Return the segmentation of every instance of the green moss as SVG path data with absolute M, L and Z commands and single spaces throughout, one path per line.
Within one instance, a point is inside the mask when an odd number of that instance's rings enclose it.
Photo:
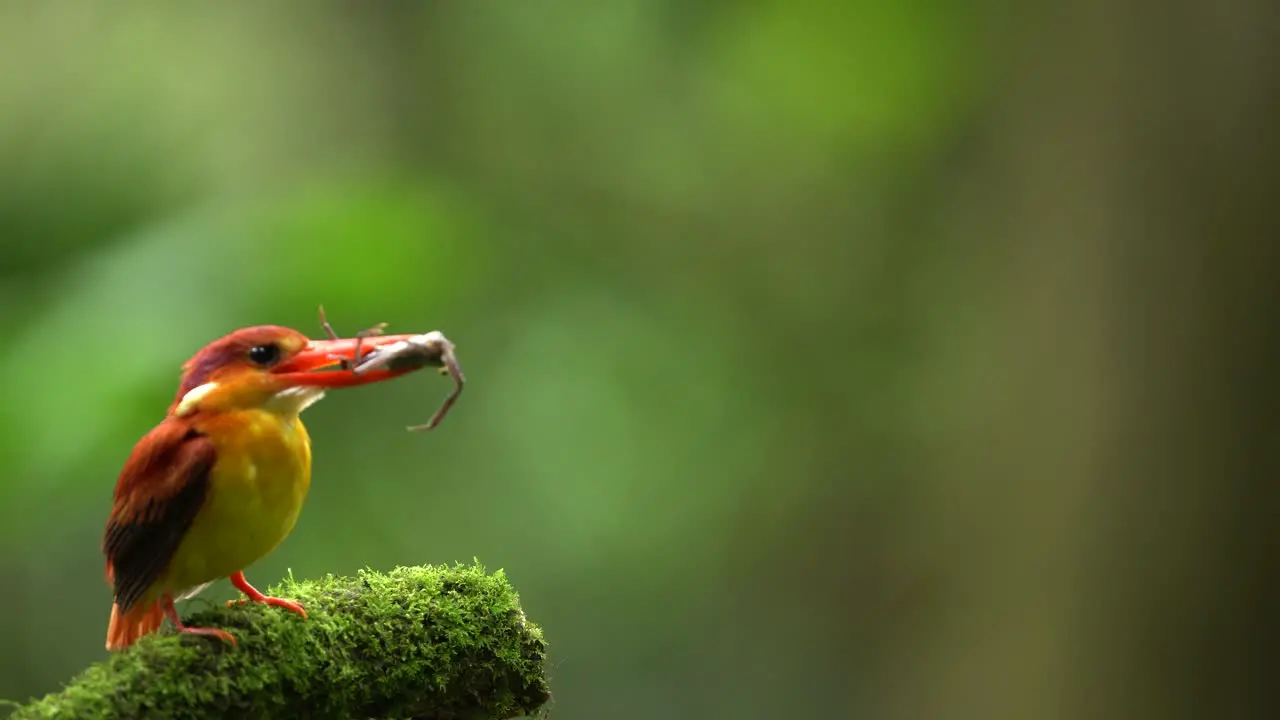
M 178 636 L 169 629 L 155 634 L 81 673 L 62 690 L 22 707 L 11 718 L 166 718 L 173 720 L 216 718 L 457 718 L 498 720 L 534 714 L 550 697 L 543 670 L 546 648 L 540 628 L 526 620 L 515 591 L 501 571 L 488 575 L 480 566 L 398 568 L 385 575 L 367 570 L 352 578 L 327 577 L 319 581 L 285 582 L 267 593 L 299 601 L 309 613 L 306 620 L 288 611 L 251 603 L 199 612 L 183 620 L 189 625 L 219 627 L 237 636 L 238 648 L 202 636 Z

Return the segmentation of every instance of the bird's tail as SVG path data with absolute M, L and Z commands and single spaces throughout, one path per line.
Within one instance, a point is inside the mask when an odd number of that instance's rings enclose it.
M 158 600 L 148 604 L 141 604 L 132 608 L 126 613 L 121 613 L 118 605 L 113 604 L 106 641 L 106 650 L 113 651 L 128 647 L 144 636 L 158 629 L 164 621 L 164 613 L 162 603 Z

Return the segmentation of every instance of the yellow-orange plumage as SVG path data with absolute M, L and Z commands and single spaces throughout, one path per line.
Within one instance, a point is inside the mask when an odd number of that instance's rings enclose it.
M 240 330 L 209 345 L 184 365 L 184 377 L 166 418 L 138 442 L 119 477 L 103 543 L 109 581 L 114 584 L 115 596 L 106 644 L 108 649 L 124 648 L 160 626 L 167 615 L 183 631 L 235 640 L 220 630 L 182 627 L 172 603 L 225 576 L 253 600 L 305 613 L 299 606 L 284 600 L 265 597 L 246 582 L 241 571 L 273 550 L 293 530 L 311 483 L 311 452 L 308 434 L 298 415 L 323 395 L 324 389 L 384 380 L 401 373 L 390 372 L 356 377 L 343 368 L 333 369 L 335 357 L 352 358 L 355 341 L 312 341 L 296 331 L 272 325 Z M 365 348 L 396 341 L 401 335 L 363 340 Z

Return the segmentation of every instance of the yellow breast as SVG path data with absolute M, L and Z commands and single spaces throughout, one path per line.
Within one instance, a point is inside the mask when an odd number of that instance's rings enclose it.
M 211 472 L 209 493 L 201 509 L 176 552 L 158 586 L 176 593 L 241 571 L 272 551 L 293 529 L 310 486 L 311 452 L 307 431 L 296 415 L 282 415 L 260 409 L 212 415 L 197 425 L 217 446 L 217 458 Z

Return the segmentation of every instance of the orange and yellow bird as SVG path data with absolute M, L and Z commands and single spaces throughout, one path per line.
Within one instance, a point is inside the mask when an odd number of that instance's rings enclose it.
M 272 551 L 293 529 L 310 485 L 312 459 L 309 436 L 298 416 L 330 389 L 384 381 L 411 370 L 383 369 L 357 374 L 349 370 L 358 353 L 409 338 L 399 335 L 313 341 L 299 331 L 279 326 L 258 326 L 238 330 L 207 345 L 184 365 L 180 386 L 163 420 L 137 443 L 119 475 L 103 541 L 107 579 L 115 591 L 106 642 L 107 650 L 123 649 L 161 626 L 167 616 L 180 632 L 221 638 L 235 645 L 235 638 L 223 630 L 183 626 L 173 602 L 193 596 L 216 579 L 227 577 L 250 600 L 280 607 L 305 617 L 305 609 L 289 600 L 265 596 L 246 581 L 242 570 Z

